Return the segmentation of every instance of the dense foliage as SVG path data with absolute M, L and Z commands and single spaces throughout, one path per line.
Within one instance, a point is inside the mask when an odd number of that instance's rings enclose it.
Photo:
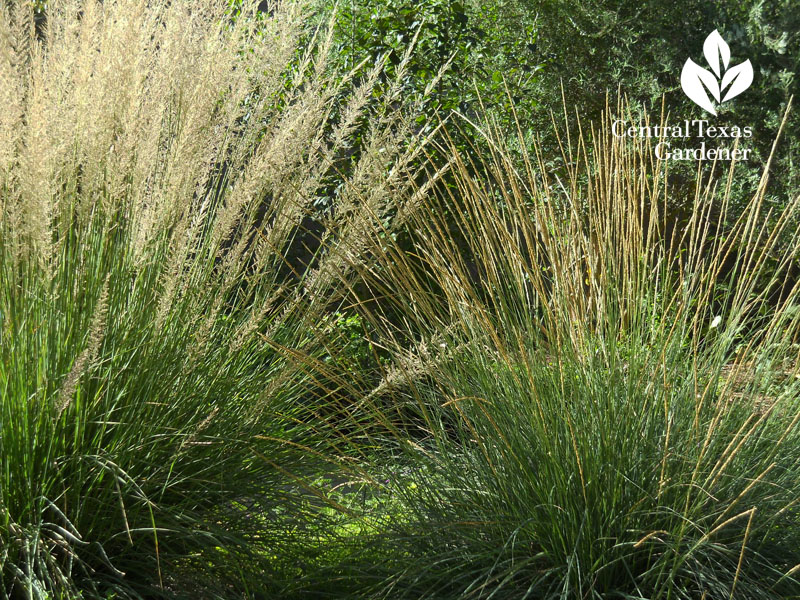
M 528 10 L 536 13 L 540 49 L 553 57 L 543 72 L 534 97 L 544 107 L 558 111 L 561 107 L 561 84 L 570 105 L 585 118 L 596 119 L 604 110 L 606 93 L 616 94 L 617 89 L 628 98 L 640 116 L 647 110 L 654 119 L 665 109 L 674 121 L 710 117 L 683 95 L 680 86 L 680 72 L 687 57 L 701 62 L 704 38 L 716 29 L 729 44 L 734 58 L 739 62 L 749 58 L 756 73 L 750 90 L 723 106 L 722 111 L 712 124 L 751 126 L 754 132 L 752 143 L 755 153 L 745 172 L 737 175 L 733 200 L 740 210 L 747 201 L 747 190 L 757 183 L 789 99 L 800 92 L 800 4 L 795 0 L 764 1 L 758 0 L 706 2 L 699 0 L 675 3 L 595 0 L 549 0 L 538 2 L 521 0 Z M 800 118 L 796 112 L 790 116 L 784 140 L 778 150 L 772 183 L 767 195 L 767 202 L 779 208 L 800 185 Z M 540 114 L 534 126 L 540 130 L 546 122 L 546 116 Z M 690 179 L 693 174 L 691 166 L 681 175 Z
M 352 0 L 341 4 L 337 19 L 339 59 L 347 64 L 388 54 L 393 62 L 419 29 L 418 50 L 411 62 L 405 89 L 410 96 L 420 92 L 438 69 L 451 62 L 420 120 L 429 123 L 433 110 L 446 117 L 451 109 L 474 119 L 476 114 L 490 111 L 507 133 L 514 134 L 517 122 L 529 136 L 543 136 L 545 151 L 558 155 L 558 142 L 552 134 L 552 113 L 563 114 L 562 101 L 566 98 L 570 113 L 576 111 L 585 119 L 598 120 L 605 109 L 608 95 L 624 94 L 637 118 L 648 112 L 655 119 L 665 110 L 672 120 L 707 118 L 680 90 L 680 73 L 686 58 L 700 59 L 704 39 L 717 28 L 738 60 L 750 59 L 756 72 L 752 88 L 724 107 L 715 124 L 752 126 L 754 151 L 746 172 L 738 176 L 733 201 L 740 211 L 746 202 L 747 188 L 757 183 L 789 99 L 800 91 L 800 4 L 795 0 L 768 2 L 761 0 L 707 2 L 700 0 L 676 3 L 597 0 L 505 0 L 450 2 L 427 0 L 423 2 Z M 776 167 L 767 202 L 779 207 L 800 183 L 800 120 L 793 113 L 775 160 Z M 676 175 L 689 185 L 694 170 L 684 165 L 676 168 Z M 675 210 L 688 208 L 687 200 L 675 199 Z M 481 145 L 481 137 L 473 132 L 468 143 Z M 319 2 L 323 10 L 331 10 L 333 3 Z M 468 142 L 458 144 L 463 151 Z

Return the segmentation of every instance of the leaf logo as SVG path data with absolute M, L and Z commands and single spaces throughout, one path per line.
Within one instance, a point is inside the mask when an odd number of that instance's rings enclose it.
M 696 64 L 689 58 L 684 65 L 681 75 L 681 86 L 685 94 L 694 102 L 712 115 L 717 116 L 716 108 L 711 98 L 719 105 L 737 96 L 746 90 L 751 84 L 753 80 L 753 69 L 749 59 L 744 62 L 729 68 L 730 56 L 730 50 L 728 45 L 715 29 L 706 39 L 703 46 L 704 57 L 714 73 Z

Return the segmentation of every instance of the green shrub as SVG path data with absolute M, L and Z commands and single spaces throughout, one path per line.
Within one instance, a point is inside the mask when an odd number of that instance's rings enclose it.
M 533 113 L 522 125 L 537 133 L 550 133 L 550 109 L 560 115 L 564 96 L 573 114 L 578 113 L 586 120 L 600 120 L 606 104 L 606 94 L 624 93 L 638 115 L 661 113 L 662 107 L 672 120 L 711 118 L 711 125 L 753 127 L 753 137 L 746 145 L 754 150 L 748 163 L 742 165 L 733 183 L 731 216 L 740 215 L 769 158 L 773 140 L 789 101 L 800 92 L 800 81 L 796 75 L 800 66 L 800 13 L 797 1 L 723 0 L 713 3 L 691 0 L 666 6 L 658 2 L 595 0 L 548 0 L 536 3 L 519 0 L 520 5 L 537 16 L 538 48 L 548 59 L 546 67 L 540 72 L 539 83 L 531 97 L 545 110 Z M 715 29 L 724 37 L 737 61 L 750 60 L 756 73 L 751 87 L 734 101 L 723 104 L 717 117 L 711 117 L 690 101 L 679 86 L 682 67 L 688 58 L 704 63 L 702 52 L 704 39 Z M 797 135 L 799 114 L 795 111 L 790 115 L 784 136 L 773 159 L 772 178 L 764 200 L 778 212 L 798 188 L 800 173 L 797 168 L 800 142 Z M 694 176 L 693 165 L 673 169 L 673 177 L 691 189 Z M 692 209 L 687 195 L 672 197 L 673 211 L 686 214 Z M 557 151 L 557 142 L 550 136 L 547 146 Z

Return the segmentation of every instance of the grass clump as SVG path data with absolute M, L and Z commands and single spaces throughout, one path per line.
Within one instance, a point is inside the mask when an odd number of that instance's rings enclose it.
M 373 127 L 358 139 L 358 160 L 351 161 L 354 124 L 364 117 L 380 67 L 336 75 L 326 66 L 331 40 L 325 28 L 308 32 L 303 2 L 276 3 L 264 14 L 249 3 L 233 16 L 223 2 L 62 1 L 48 3 L 45 24 L 36 30 L 31 2 L 4 3 L 0 9 L 0 340 L 0 598 L 169 597 L 201 590 L 206 597 L 270 593 L 295 567 L 304 544 L 326 520 L 297 501 L 301 488 L 296 483 L 339 438 L 334 427 L 355 387 L 338 369 L 336 328 L 328 326 L 362 263 L 370 219 L 386 219 L 387 200 L 406 184 L 403 175 L 416 150 L 404 140 L 405 117 L 394 105 L 402 78 L 389 91 L 386 104 L 372 108 Z M 315 210 L 319 197 L 327 196 L 326 213 Z
M 421 210 L 413 226 L 417 253 L 383 255 L 393 269 L 376 275 L 374 286 L 395 301 L 408 322 L 402 331 L 384 322 L 385 339 L 394 339 L 395 369 L 369 399 L 384 440 L 411 469 L 390 484 L 404 514 L 372 542 L 406 557 L 388 566 L 368 594 L 396 598 L 783 598 L 797 596 L 800 537 L 796 504 L 800 491 L 798 284 L 787 275 L 797 259 L 798 232 L 785 230 L 798 210 L 796 198 L 774 219 L 763 210 L 766 173 L 741 218 L 727 222 L 730 184 L 736 170 L 698 182 L 690 221 L 681 227 L 670 221 L 666 207 L 670 198 L 667 167 L 653 158 L 654 140 L 616 138 L 610 133 L 611 111 L 587 139 L 564 140 L 563 170 L 552 171 L 538 153 L 518 159 L 487 122 L 483 126 L 494 152 L 480 164 L 466 164 L 449 148 L 456 185 L 444 189 Z M 777 240 L 784 234 L 791 238 L 789 253 L 777 253 Z

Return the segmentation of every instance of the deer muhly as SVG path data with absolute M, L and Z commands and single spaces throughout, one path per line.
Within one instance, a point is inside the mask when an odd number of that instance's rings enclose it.
M 535 144 L 529 153 L 523 136 L 512 144 L 489 122 L 475 124 L 487 138 L 490 151 L 479 164 L 467 163 L 453 144 L 444 143 L 438 154 L 450 157 L 453 185 L 436 187 L 412 220 L 415 253 L 386 250 L 372 276 L 372 288 L 405 317 L 403 330 L 374 310 L 366 313 L 396 356 L 396 366 L 368 399 L 374 416 L 369 434 L 408 469 L 389 469 L 391 495 L 402 507 L 383 532 L 364 542 L 368 556 L 389 555 L 376 577 L 373 569 L 356 589 L 375 597 L 576 598 L 784 598 L 797 594 L 798 539 L 797 508 L 800 457 L 799 282 L 789 279 L 800 249 L 800 235 L 791 227 L 800 198 L 789 199 L 783 212 L 775 215 L 764 207 L 769 165 L 741 216 L 729 218 L 735 164 L 724 174 L 718 164 L 707 178 L 699 168 L 688 219 L 678 223 L 670 211 L 669 165 L 653 158 L 656 140 L 616 138 L 609 130 L 621 104 L 595 126 L 561 142 L 564 155 L 556 168 Z M 363 567 L 355 557 L 336 567 L 358 579 Z

